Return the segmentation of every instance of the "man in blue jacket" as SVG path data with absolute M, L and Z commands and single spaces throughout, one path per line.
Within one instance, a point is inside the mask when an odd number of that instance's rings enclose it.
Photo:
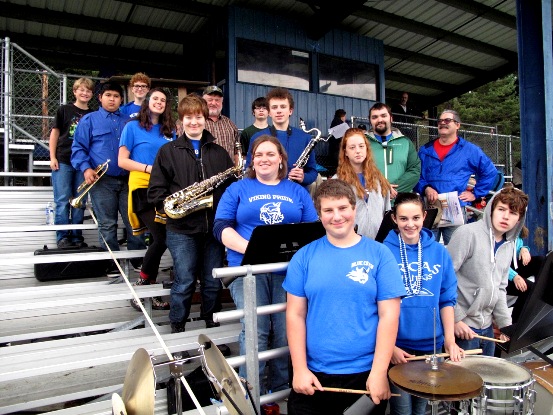
M 95 183 L 90 192 L 93 209 L 98 220 L 99 242 L 102 247 L 108 246 L 112 251 L 119 251 L 119 245 L 117 235 L 118 212 L 120 213 L 127 230 L 127 245 L 129 250 L 145 249 L 145 244 L 142 239 L 133 235 L 128 216 L 128 172 L 118 166 L 119 139 L 124 126 L 130 117 L 119 111 L 122 98 L 122 89 L 119 84 L 108 82 L 103 84 L 100 92 L 99 99 L 101 106 L 97 111 L 85 115 L 81 120 L 75 132 L 72 148 L 71 163 L 74 168 L 83 172 L 86 183 L 90 185 Z M 99 179 L 95 170 L 98 165 L 105 163 L 109 159 L 108 171 Z M 132 261 L 133 266 L 139 266 L 140 260 Z M 117 274 L 116 268 L 111 271 Z
M 420 148 L 419 155 L 422 164 L 421 171 L 421 177 L 415 189 L 419 193 L 425 196 L 429 203 L 434 203 L 438 198 L 438 194 L 457 191 L 461 207 L 463 207 L 476 199 L 487 195 L 494 185 L 497 175 L 497 171 L 491 159 L 477 146 L 457 136 L 460 125 L 460 116 L 455 110 L 444 110 L 438 120 L 438 129 L 439 137 Z M 433 230 L 437 242 L 442 235 L 446 246 L 457 227 L 451 227 L 437 228 Z M 476 184 L 473 189 L 467 191 L 467 185 L 472 174 L 476 175 Z

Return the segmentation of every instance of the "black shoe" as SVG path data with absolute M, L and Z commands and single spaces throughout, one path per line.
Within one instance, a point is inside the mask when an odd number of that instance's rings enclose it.
M 206 327 L 207 328 L 219 327 L 220 325 L 221 324 L 217 322 L 217 323 L 210 319 L 206 319 L 205 321 Z
M 61 238 L 57 243 L 57 247 L 60 249 L 70 248 L 74 246 L 68 238 Z
M 171 332 L 172 334 L 176 333 L 180 333 L 185 332 L 185 322 L 175 323 L 172 322 L 171 325 Z
M 187 351 L 183 351 L 181 352 L 177 352 L 173 354 L 174 359 L 177 360 L 181 360 L 190 358 L 190 353 Z M 183 363 L 187 364 L 192 362 L 189 360 Z
M 217 346 L 219 350 L 225 358 L 231 355 L 231 351 L 230 347 L 225 344 L 221 344 Z
M 74 243 L 73 241 L 73 246 L 80 249 L 80 248 L 84 248 L 88 247 L 88 244 L 83 241 L 75 241 Z

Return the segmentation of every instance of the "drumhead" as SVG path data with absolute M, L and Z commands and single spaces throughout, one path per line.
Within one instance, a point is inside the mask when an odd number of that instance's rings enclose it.
M 530 380 L 532 376 L 530 371 L 519 365 L 509 361 L 500 358 L 485 356 L 467 356 L 460 362 L 454 362 L 448 361 L 449 364 L 459 365 L 476 373 L 481 376 L 485 384 L 492 385 L 503 385 L 524 384 Z

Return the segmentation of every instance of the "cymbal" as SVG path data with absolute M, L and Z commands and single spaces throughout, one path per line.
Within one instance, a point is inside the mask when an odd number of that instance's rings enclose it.
M 228 363 L 225 358 L 214 343 L 205 334 L 200 334 L 198 338 L 199 344 L 205 346 L 203 350 L 203 354 L 205 358 L 205 369 L 208 377 L 213 384 L 220 398 L 231 415 L 254 415 L 252 403 L 246 397 L 246 392 L 243 385 L 235 371 Z
M 122 398 L 128 415 L 153 415 L 154 411 L 155 395 L 155 376 L 153 366 L 148 352 L 144 348 L 139 348 L 134 354 L 127 369 L 122 394 Z
M 389 374 L 390 380 L 398 387 L 418 396 L 422 395 L 426 398 L 432 400 L 451 400 L 456 396 L 460 396 L 459 400 L 479 395 L 483 382 L 482 378 L 476 373 L 467 369 L 447 363 L 439 363 L 437 370 L 432 370 L 431 364 L 424 361 L 417 361 L 403 364 L 397 365 L 390 369 Z
M 113 393 L 112 396 L 112 415 L 127 415 L 125 405 L 122 399 L 117 393 Z

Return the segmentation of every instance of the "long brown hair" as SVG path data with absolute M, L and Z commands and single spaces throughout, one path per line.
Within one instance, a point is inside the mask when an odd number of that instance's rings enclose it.
M 391 190 L 391 186 L 387 180 L 378 169 L 374 161 L 371 148 L 367 138 L 362 130 L 358 128 L 350 128 L 345 133 L 342 139 L 339 155 L 339 159 L 337 173 L 338 178 L 355 187 L 357 196 L 362 199 L 365 195 L 365 190 L 370 191 L 377 191 L 379 183 L 382 196 L 387 196 Z M 367 155 L 362 165 L 362 171 L 365 181 L 365 189 L 361 184 L 353 167 L 346 155 L 346 150 L 348 139 L 355 135 L 361 135 L 365 141 Z

